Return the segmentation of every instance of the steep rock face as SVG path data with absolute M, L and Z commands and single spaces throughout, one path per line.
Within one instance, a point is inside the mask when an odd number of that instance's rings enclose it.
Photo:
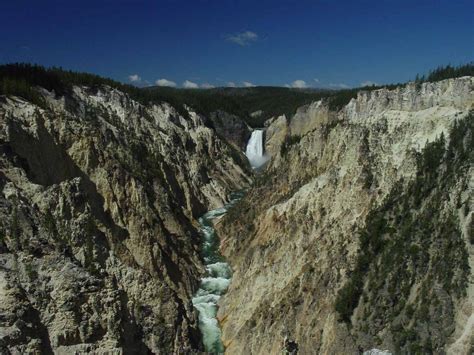
M 217 133 L 223 137 L 228 141 L 234 145 L 238 150 L 244 151 L 251 134 L 251 129 L 246 123 L 246 122 L 236 115 L 230 114 L 224 111 L 217 111 L 211 113 L 209 117 Z
M 247 195 L 217 226 L 222 239 L 222 250 L 234 270 L 232 282 L 219 310 L 223 331 L 223 340 L 229 354 L 274 353 L 296 349 L 303 354 L 355 353 L 375 348 L 398 352 L 472 353 L 474 308 L 473 278 L 474 254 L 472 230 L 473 208 L 473 128 L 474 78 L 466 77 L 419 85 L 409 84 L 403 88 L 362 92 L 338 113 L 330 112 L 322 101 L 303 108 L 288 129 L 296 138 L 287 138 L 285 145 L 273 158 L 267 171 L 259 176 Z
M 274 157 L 279 153 L 281 145 L 283 144 L 287 136 L 288 132 L 288 122 L 285 115 L 280 116 L 272 118 L 265 122 L 266 129 L 265 130 L 265 152 L 270 156 Z
M 294 136 L 300 136 L 304 135 L 321 126 L 331 121 L 331 118 L 335 118 L 336 114 L 335 112 L 329 110 L 329 108 L 322 101 L 318 101 L 311 104 L 299 108 L 290 123 L 290 134 Z
M 106 87 L 95 89 L 75 86 L 71 95 L 59 97 L 42 89 L 46 105 L 39 107 L 16 97 L 0 97 L 0 266 L 0 350 L 7 353 L 62 353 L 104 351 L 111 353 L 158 353 L 191 352 L 201 348 L 196 315 L 190 300 L 203 270 L 199 256 L 196 217 L 209 209 L 221 206 L 230 192 L 248 184 L 247 170 L 232 158 L 231 147 L 204 124 L 203 118 L 189 109 L 185 118 L 167 104 L 143 106 L 117 90 Z

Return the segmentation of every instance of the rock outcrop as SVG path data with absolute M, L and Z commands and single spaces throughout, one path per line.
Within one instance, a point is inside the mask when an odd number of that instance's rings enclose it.
M 333 112 L 325 99 L 300 108 L 291 120 L 281 115 L 265 123 L 265 150 L 272 158 L 243 199 L 216 223 L 223 251 L 234 271 L 229 293 L 220 300 L 219 315 L 227 354 L 297 353 L 305 354 L 364 353 L 431 353 L 468 354 L 473 352 L 474 316 L 474 238 L 473 234 L 474 142 L 474 78 L 466 77 L 431 83 L 414 83 L 392 90 L 384 89 L 362 92 L 338 112 Z M 159 353 L 196 353 L 203 349 L 191 300 L 204 269 L 199 256 L 198 216 L 225 203 L 230 192 L 247 187 L 252 173 L 242 153 L 251 131 L 240 118 L 220 111 L 205 118 L 186 107 L 179 111 L 167 104 L 142 105 L 118 90 L 105 86 L 93 88 L 74 86 L 70 94 L 59 96 L 38 87 L 43 100 L 34 103 L 12 96 L 0 96 L 0 353 Z
M 248 186 L 249 172 L 240 153 L 219 137 L 214 130 L 206 126 L 205 119 L 188 108 L 186 114 L 180 114 L 168 104 L 143 106 L 118 90 L 105 86 L 94 89 L 76 86 L 70 95 L 59 97 L 40 88 L 45 104 L 40 107 L 17 97 L 0 96 L 0 353 L 92 353 L 190 353 L 202 349 L 196 314 L 191 299 L 203 269 L 199 255 L 199 239 L 196 218 L 206 211 L 221 206 L 227 199 L 230 192 Z
M 285 141 L 288 135 L 288 121 L 285 115 L 275 117 L 265 122 L 265 151 L 268 155 L 273 157 L 278 155 L 279 152 L 282 145 Z
M 243 119 L 238 116 L 220 110 L 213 112 L 208 116 L 213 126 L 217 133 L 241 151 L 245 151 L 246 145 L 250 137 L 251 133 L 251 129 Z
M 222 239 L 221 249 L 234 271 L 229 291 L 221 302 L 219 313 L 228 354 L 261 354 L 297 351 L 302 354 L 353 354 L 376 348 L 398 353 L 444 353 L 469 354 L 473 351 L 474 287 L 473 189 L 474 185 L 473 129 L 474 77 L 463 77 L 434 83 L 410 84 L 393 90 L 383 89 L 360 93 L 338 112 L 332 112 L 324 102 L 318 102 L 300 109 L 288 125 L 281 118 L 268 123 L 267 136 L 276 137 L 284 130 L 285 139 L 275 138 L 282 146 L 267 143 L 274 155 L 266 171 L 259 176 L 251 190 L 217 226 Z

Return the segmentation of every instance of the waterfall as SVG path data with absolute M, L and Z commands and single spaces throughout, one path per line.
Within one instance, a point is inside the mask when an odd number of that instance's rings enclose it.
M 246 148 L 246 155 L 252 167 L 256 169 L 263 165 L 267 161 L 267 157 L 264 155 L 263 136 L 263 130 L 254 130 L 251 135 Z

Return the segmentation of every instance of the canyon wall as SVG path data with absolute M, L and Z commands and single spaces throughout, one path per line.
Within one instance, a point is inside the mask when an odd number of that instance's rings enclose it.
M 223 327 L 223 340 L 228 354 L 262 354 L 298 351 L 302 354 L 353 354 L 376 348 L 398 353 L 472 353 L 474 328 L 474 283 L 473 190 L 474 184 L 473 131 L 474 77 L 465 77 L 432 83 L 411 83 L 393 90 L 384 89 L 361 92 L 337 113 L 330 110 L 323 100 L 301 108 L 291 121 L 282 116 L 267 123 L 267 149 L 273 156 L 265 172 L 259 175 L 248 194 L 217 226 L 222 241 L 221 247 L 234 271 L 230 288 L 221 302 L 218 316 Z
M 235 272 L 227 295 L 221 299 L 219 314 L 227 354 L 292 353 L 310 354 L 357 353 L 376 348 L 398 353 L 438 353 L 469 354 L 472 350 L 474 327 L 473 169 L 474 78 L 466 77 L 433 83 L 414 83 L 392 90 L 363 91 L 338 112 L 332 111 L 325 100 L 301 107 L 291 119 L 282 115 L 266 122 L 266 152 L 272 157 L 243 199 L 215 225 L 222 240 L 221 249 Z M 38 87 L 44 102 L 40 105 L 12 96 L 0 98 L 0 353 L 195 353 L 203 349 L 191 300 L 204 269 L 200 258 L 197 216 L 226 202 L 230 192 L 248 187 L 252 172 L 242 152 L 251 129 L 238 118 L 218 111 L 205 118 L 187 107 L 179 110 L 169 105 L 140 104 L 118 90 L 105 86 L 93 88 L 75 86 L 69 95 L 59 96 Z
M 93 89 L 75 86 L 69 95 L 59 97 L 39 87 L 45 104 L 38 106 L 17 97 L 0 96 L 0 353 L 88 353 L 96 351 L 112 353 L 190 353 L 202 349 L 196 314 L 191 302 L 203 269 L 199 254 L 199 239 L 196 217 L 225 203 L 230 192 L 248 186 L 250 170 L 244 156 L 208 127 L 205 119 L 188 108 L 180 114 L 168 104 L 143 106 L 118 90 L 105 86 Z

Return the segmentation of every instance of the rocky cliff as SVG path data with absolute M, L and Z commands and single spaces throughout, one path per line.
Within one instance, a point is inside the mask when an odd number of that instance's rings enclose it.
M 251 128 L 247 125 L 243 119 L 236 115 L 230 114 L 221 110 L 210 113 L 209 118 L 212 123 L 213 127 L 219 135 L 232 144 L 241 151 L 245 151 L 246 146 L 251 134 Z
M 413 83 L 392 90 L 384 89 L 360 93 L 338 112 L 331 111 L 324 100 L 301 108 L 290 122 L 283 116 L 267 123 L 267 150 L 274 155 L 266 171 L 259 176 L 251 190 L 217 226 L 223 242 L 222 249 L 234 271 L 229 291 L 222 301 L 219 313 L 228 354 L 259 354 L 289 352 L 305 354 L 352 354 L 375 348 L 388 350 L 394 353 L 438 353 L 469 354 L 473 352 L 474 316 L 474 239 L 473 235 L 474 139 L 473 125 L 474 77 L 465 77 L 432 83 Z
M 240 154 L 205 124 L 206 120 L 188 108 L 181 114 L 169 105 L 142 105 L 115 89 L 105 86 L 93 89 L 75 86 L 70 94 L 60 97 L 39 87 L 44 104 L 39 106 L 17 97 L 0 96 L 0 353 L 90 353 L 96 351 L 111 353 L 190 353 L 202 348 L 191 298 L 203 269 L 199 256 L 199 237 L 195 218 L 209 209 L 221 206 L 231 191 L 247 186 L 249 171 Z

